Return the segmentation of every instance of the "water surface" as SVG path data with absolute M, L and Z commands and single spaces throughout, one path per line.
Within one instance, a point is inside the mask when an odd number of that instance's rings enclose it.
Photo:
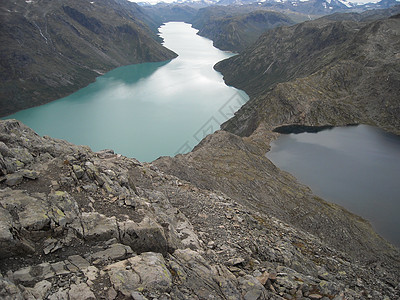
M 360 125 L 361 126 L 340 127 L 313 133 L 307 133 L 283 135 L 271 144 L 271 150 L 266 156 L 280 168 L 291 173 L 303 183 L 311 187 L 314 193 L 329 201 L 336 203 L 361 216 L 370 221 L 376 231 L 400 248 L 400 137 L 370 126 Z
M 16 118 L 32 128 L 41 135 L 46 135 L 67 140 L 75 144 L 88 145 L 95 151 L 108 148 L 129 157 L 134 157 L 142 161 L 151 161 L 162 155 L 172 155 L 189 151 L 206 135 L 218 129 L 220 124 L 232 116 L 239 107 L 249 99 L 244 92 L 225 85 L 221 74 L 212 69 L 214 64 L 234 54 L 218 50 L 212 45 L 212 41 L 196 35 L 197 31 L 189 24 L 172 22 L 160 27 L 160 34 L 164 39 L 164 45 L 178 54 L 178 58 L 168 62 L 139 64 L 118 68 L 100 77 L 92 84 L 65 98 L 37 107 L 21 111 L 6 118 Z

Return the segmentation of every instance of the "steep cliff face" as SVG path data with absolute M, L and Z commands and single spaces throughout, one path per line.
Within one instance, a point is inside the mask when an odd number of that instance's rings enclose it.
M 59 1 L 40 0 L 28 1 L 18 0 L 13 2 L 5 1 L 0 6 L 1 21 L 0 96 L 0 115 L 6 115 L 19 110 L 48 102 L 69 94 L 93 81 L 100 74 L 122 65 L 144 62 L 159 61 L 175 58 L 176 54 L 161 46 L 156 40 L 156 34 L 150 31 L 146 25 L 140 20 L 143 16 L 136 4 L 125 1 L 79 1 L 75 0 Z
M 333 21 L 322 19 L 271 31 L 262 36 L 255 45 L 236 57 L 223 61 L 216 65 L 216 69 L 222 72 L 227 83 L 243 89 L 250 94 L 252 99 L 238 112 L 236 116 L 223 125 L 223 128 L 240 135 L 250 135 L 262 121 L 270 128 L 285 124 L 320 125 L 343 125 L 357 123 L 375 125 L 398 134 L 400 126 L 400 108 L 399 103 L 400 83 L 400 22 L 398 18 L 394 17 L 369 23 L 342 21 Z

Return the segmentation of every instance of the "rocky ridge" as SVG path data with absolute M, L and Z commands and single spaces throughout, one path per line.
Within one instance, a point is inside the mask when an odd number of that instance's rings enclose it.
M 245 90 L 253 98 L 241 108 L 235 117 L 221 127 L 239 135 L 250 135 L 262 123 L 271 129 L 275 127 L 290 124 L 314 126 L 355 124 L 362 123 L 380 127 L 386 130 L 399 134 L 399 122 L 400 108 L 398 103 L 400 91 L 399 51 L 400 47 L 400 19 L 394 16 L 390 18 L 371 22 L 335 21 L 325 18 L 303 23 L 289 27 L 283 27 L 267 32 L 251 47 L 237 56 L 219 63 L 214 67 L 222 72 L 227 83 Z
M 0 167 L 2 175 L 0 181 L 0 242 L 1 246 L 0 277 L 0 294 L 3 299 L 235 299 L 361 299 L 369 298 L 392 299 L 399 296 L 398 265 L 381 259 L 378 254 L 374 262 L 356 262 L 348 253 L 336 250 L 314 235 L 291 226 L 268 213 L 253 208 L 219 191 L 200 188 L 193 184 L 161 171 L 153 164 L 142 163 L 107 150 L 94 153 L 87 147 L 75 146 L 64 141 L 40 136 L 16 120 L 0 121 Z
M 333 247 L 349 253 L 355 258 L 367 261 L 373 260 L 375 256 L 385 253 L 396 261 L 397 253 L 391 251 L 389 246 L 373 233 L 372 229 L 366 222 L 337 206 L 327 203 L 315 196 L 288 174 L 279 170 L 265 157 L 270 141 L 279 135 L 272 131 L 282 126 L 328 126 L 364 123 L 375 125 L 395 133 L 399 133 L 399 62 L 398 57 L 400 24 L 397 17 L 366 23 L 322 19 L 272 30 L 262 36 L 256 44 L 237 56 L 218 63 L 215 68 L 222 71 L 228 84 L 244 89 L 252 97 L 222 128 L 230 133 L 221 131 L 207 137 L 190 153 L 172 158 L 162 158 L 154 162 L 160 169 L 203 188 L 219 190 L 247 206 L 272 215 L 296 227 L 316 235 Z

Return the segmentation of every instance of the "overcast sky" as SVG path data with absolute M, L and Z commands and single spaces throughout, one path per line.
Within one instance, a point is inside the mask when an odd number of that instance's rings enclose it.
M 128 1 L 135 2 L 147 2 L 153 4 L 157 4 L 155 3 L 161 2 L 170 3 L 175 1 L 177 0 L 162 0 L 164 1 L 156 0 L 138 0 L 136 1 L 130 0 Z M 369 3 L 371 2 L 375 3 L 381 1 L 379 0 L 347 0 L 348 2 L 357 3 Z

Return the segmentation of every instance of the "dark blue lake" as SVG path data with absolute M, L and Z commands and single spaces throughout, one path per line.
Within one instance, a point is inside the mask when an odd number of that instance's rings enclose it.
M 301 182 L 312 188 L 313 192 L 328 201 L 336 203 L 369 220 L 378 233 L 400 248 L 400 137 L 371 126 L 361 125 L 348 127 L 339 127 L 314 133 L 306 133 L 282 135 L 271 144 L 271 151 L 267 153 L 267 157 L 280 168 L 293 174 Z

